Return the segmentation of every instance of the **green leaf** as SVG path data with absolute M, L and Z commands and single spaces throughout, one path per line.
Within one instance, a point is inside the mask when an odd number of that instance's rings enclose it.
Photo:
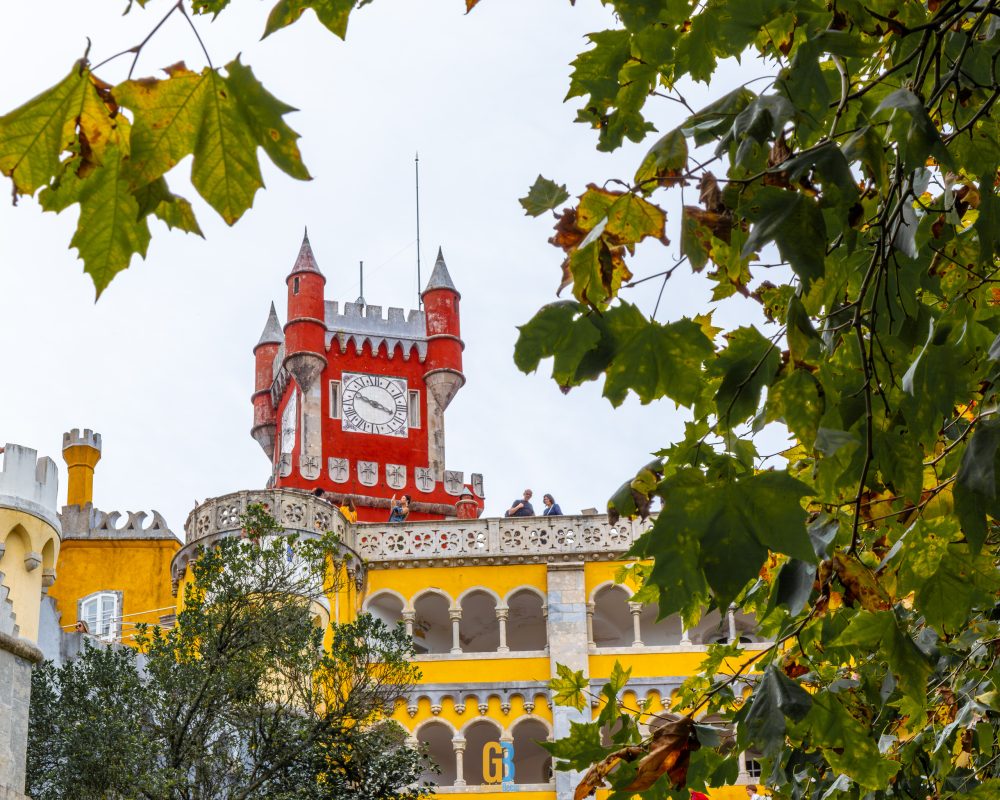
M 827 689 L 811 696 L 812 706 L 808 714 L 801 724 L 801 728 L 807 730 L 815 743 L 821 747 L 823 754 L 835 773 L 844 773 L 863 787 L 876 791 L 883 791 L 892 777 L 900 768 L 900 763 L 881 756 L 868 728 L 857 721 L 837 697 Z
M 931 672 L 931 665 L 907 633 L 901 629 L 893 611 L 860 611 L 854 615 L 845 631 L 837 638 L 837 644 L 841 646 L 869 648 L 877 650 L 880 657 L 884 657 L 893 673 L 898 679 L 901 690 L 912 700 L 922 705 L 925 700 L 927 679 Z
M 604 394 L 616 407 L 623 402 L 629 390 L 633 390 L 644 404 L 665 396 L 682 405 L 689 406 L 698 398 L 704 387 L 700 376 L 703 362 L 712 356 L 714 348 L 699 324 L 686 318 L 666 325 L 647 319 L 635 306 L 624 302 L 606 311 L 605 322 L 613 342 L 613 357 L 606 371 Z
M 593 48 L 582 53 L 572 62 L 573 70 L 566 99 L 578 96 L 590 95 L 590 103 L 601 105 L 605 107 L 613 101 L 619 90 L 618 75 L 630 54 L 630 34 L 624 30 L 608 30 L 590 34 L 586 37 L 594 44 Z
M 12 178 L 16 193 L 30 195 L 60 173 L 60 154 L 73 148 L 87 163 L 101 165 L 110 138 L 114 137 L 117 125 L 98 93 L 94 78 L 83 62 L 78 62 L 63 80 L 18 108 L 0 118 L 0 172 Z
M 1000 445 L 1000 420 L 986 419 L 978 423 L 963 453 L 954 488 L 955 509 L 973 553 L 978 553 L 985 541 L 988 532 L 986 516 L 1000 518 L 1000 506 L 998 502 L 996 462 Z
M 537 742 L 556 758 L 561 760 L 560 767 L 564 765 L 570 769 L 586 769 L 592 763 L 601 759 L 609 751 L 601 745 L 601 726 L 597 723 L 581 723 L 570 721 L 570 734 L 554 742 L 541 741 Z
M 800 442 L 810 448 L 817 437 L 819 423 L 823 413 L 825 404 L 820 394 L 820 386 L 817 380 L 807 369 L 797 369 L 777 381 L 768 391 L 767 404 L 769 420 L 781 419 Z
M 321 23 L 341 39 L 345 39 L 349 17 L 355 5 L 356 0 L 280 0 L 270 12 L 262 39 L 297 21 L 307 9 L 312 9 Z
M 664 502 L 654 528 L 655 535 L 643 540 L 641 555 L 656 558 L 651 578 L 669 593 L 664 571 L 673 569 L 672 560 L 683 561 L 685 570 L 690 568 L 694 560 L 723 607 L 736 596 L 745 585 L 757 575 L 770 549 L 815 564 L 815 557 L 805 525 L 807 516 L 800 499 L 811 493 L 808 486 L 784 472 L 764 472 L 726 481 L 707 482 L 700 471 L 688 468 L 679 471 L 662 482 L 658 491 Z M 677 542 L 685 535 L 691 536 L 680 555 Z M 672 609 L 677 603 L 669 599 Z
M 206 68 L 200 74 L 189 71 L 181 64 L 170 69 L 170 78 L 163 80 L 128 81 L 115 88 L 116 98 L 134 112 L 133 149 L 130 176 L 133 187 L 138 188 L 159 178 L 187 155 L 193 154 L 192 183 L 206 201 L 231 225 L 251 206 L 256 192 L 263 184 L 256 149 L 261 145 L 278 166 L 294 177 L 308 179 L 296 142 L 297 135 L 279 118 L 292 109 L 267 93 L 245 66 L 236 60 L 226 66 L 229 77 L 223 77 L 219 71 Z
M 907 119 L 897 119 L 899 115 L 894 114 L 893 127 L 893 136 L 899 141 L 901 154 L 907 170 L 912 171 L 924 166 L 928 156 L 933 155 L 940 164 L 950 168 L 954 168 L 954 162 L 921 99 L 909 89 L 901 88 L 893 92 L 884 99 L 875 110 L 875 114 L 888 109 L 905 112 Z
M 766 668 L 754 693 L 742 722 L 746 729 L 745 735 L 765 757 L 774 758 L 785 746 L 786 718 L 799 721 L 807 714 L 811 706 L 811 697 L 799 684 L 786 676 L 773 662 Z
M 742 250 L 742 256 L 746 258 L 759 251 L 767 242 L 775 241 L 783 259 L 789 263 L 802 282 L 804 291 L 808 291 L 812 282 L 823 276 L 827 236 L 824 218 L 818 204 L 802 192 L 788 191 L 771 187 L 766 187 L 755 195 L 752 207 L 747 210 L 747 215 L 755 224 Z
M 681 129 L 677 128 L 667 133 L 651 147 L 635 174 L 635 182 L 642 185 L 655 181 L 658 186 L 669 186 L 678 182 L 688 163 L 688 150 L 686 138 Z M 655 186 L 643 186 L 644 190 L 651 190 Z
M 525 210 L 526 215 L 536 217 L 559 206 L 570 197 L 565 185 L 557 184 L 539 174 L 526 196 L 518 200 Z
M 707 367 L 708 374 L 722 378 L 715 400 L 719 418 L 730 428 L 756 414 L 763 389 L 771 383 L 780 365 L 780 354 L 777 348 L 753 327 L 740 327 L 727 336 L 728 345 Z
M 139 216 L 143 217 L 152 214 L 159 218 L 171 229 L 177 229 L 204 237 L 189 201 L 171 192 L 162 177 L 134 192 L 139 206 Z
M 104 165 L 96 169 L 85 178 L 80 178 L 75 171 L 68 171 L 58 186 L 42 192 L 38 200 L 45 210 L 60 212 L 72 204 L 79 203 L 80 213 L 76 230 L 69 245 L 77 249 L 85 270 L 93 279 L 98 299 L 116 274 L 129 266 L 132 256 L 137 253 L 144 257 L 151 238 L 146 219 L 140 215 L 139 203 L 130 190 L 125 174 L 125 154 L 120 145 L 110 143 L 105 152 Z M 123 120 L 118 123 L 127 139 L 127 121 Z
M 522 372 L 529 373 L 537 369 L 541 359 L 554 356 L 553 377 L 562 387 L 575 385 L 578 371 L 584 357 L 596 348 L 601 338 L 601 334 L 584 311 L 584 307 L 573 301 L 562 301 L 544 306 L 529 322 L 518 328 L 519 334 L 514 351 L 514 362 Z
M 555 694 L 553 699 L 557 705 L 572 707 L 582 711 L 586 707 L 587 702 L 583 691 L 589 687 L 589 682 L 584 676 L 582 670 L 575 671 L 562 664 L 557 664 L 557 677 L 549 680 L 549 687 Z
M 775 602 L 786 607 L 790 615 L 795 616 L 801 612 L 812 593 L 816 572 L 816 565 L 795 559 L 791 559 L 782 566 L 777 579 Z
M 228 64 L 226 84 L 238 100 L 240 109 L 253 138 L 265 151 L 273 163 L 288 175 L 299 180 L 312 180 L 305 166 L 297 142 L 300 136 L 284 122 L 284 115 L 298 110 L 271 95 L 255 77 L 250 67 L 243 65 L 238 58 Z

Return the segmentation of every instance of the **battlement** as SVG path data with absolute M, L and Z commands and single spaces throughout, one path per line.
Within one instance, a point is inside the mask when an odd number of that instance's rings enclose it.
M 325 321 L 327 329 L 326 344 L 329 350 L 335 337 L 342 353 L 346 350 L 347 344 L 352 341 L 359 351 L 367 340 L 374 352 L 384 343 L 391 358 L 397 346 L 401 346 L 404 359 L 408 358 L 413 347 L 417 347 L 418 357 L 422 362 L 426 356 L 427 342 L 426 317 L 423 311 L 389 307 L 383 317 L 383 306 L 349 302 L 345 303 L 340 313 L 338 301 L 326 301 L 325 306 Z
M 100 451 L 102 450 L 102 438 L 100 433 L 96 433 L 90 429 L 86 429 L 81 433 L 78 428 L 75 428 L 63 434 L 63 450 L 76 446 L 87 446 Z
M 58 492 L 58 471 L 55 462 L 49 457 L 38 457 L 36 450 L 19 445 L 7 443 L 0 455 L 0 506 L 23 511 L 46 521 L 58 531 L 60 527 L 56 512 Z
M 117 524 L 122 516 L 119 511 L 105 512 L 88 505 L 71 505 L 63 507 L 59 517 L 61 521 L 64 539 L 177 539 L 160 513 L 156 510 L 152 510 L 152 521 L 147 525 L 143 525 L 149 515 L 145 511 L 127 512 L 127 519 L 123 525 Z

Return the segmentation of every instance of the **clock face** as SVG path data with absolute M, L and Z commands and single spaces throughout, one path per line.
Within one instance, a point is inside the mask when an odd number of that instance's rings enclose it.
M 408 398 L 407 383 L 405 379 L 385 376 L 357 373 L 342 373 L 342 427 L 344 431 L 405 437 L 408 433 L 407 420 L 407 404 Z

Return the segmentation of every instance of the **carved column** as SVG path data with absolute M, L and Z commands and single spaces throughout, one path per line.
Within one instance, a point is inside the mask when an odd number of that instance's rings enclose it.
M 581 670 L 589 681 L 589 659 L 587 645 L 586 585 L 583 562 L 562 562 L 547 564 L 547 593 L 548 597 L 547 634 L 549 645 L 550 677 L 556 677 L 558 664 L 564 664 L 574 670 Z M 548 701 L 552 710 L 553 734 L 555 738 L 570 736 L 572 722 L 582 723 L 590 722 L 590 714 L 568 706 L 553 706 L 551 696 Z M 582 773 L 558 771 L 555 776 L 556 798 L 573 798 L 575 789 L 582 777 Z
M 456 787 L 465 787 L 466 783 L 464 776 L 464 753 L 466 745 L 466 740 L 462 735 L 457 735 L 452 739 L 456 766 L 456 779 L 454 785 Z
M 634 640 L 632 644 L 633 647 L 643 647 L 644 645 L 641 636 L 641 631 L 640 616 L 642 609 L 642 604 L 639 603 L 629 602 L 629 609 L 632 616 Z
M 507 623 L 509 616 L 509 608 L 506 606 L 496 606 L 496 615 L 499 627 L 499 645 L 497 651 L 499 653 L 506 653 L 510 651 L 507 643 Z
M 728 609 L 727 613 L 728 631 L 728 643 L 731 644 L 737 641 L 737 631 L 735 617 L 735 612 L 736 606 L 731 604 Z
M 681 645 L 691 645 L 690 632 L 682 623 L 681 635 L 680 642 Z
M 597 647 L 594 639 L 593 625 L 593 621 L 595 610 L 595 603 L 589 601 L 586 605 L 586 618 L 587 630 L 588 648 L 593 649 Z
M 449 616 L 452 626 L 452 647 L 450 651 L 453 654 L 458 654 L 462 652 L 460 637 L 460 623 L 462 616 L 462 611 L 461 607 L 454 607 L 449 609 Z
M 416 611 L 414 610 L 404 610 L 402 613 L 402 619 L 404 623 L 407 636 L 412 640 L 414 633 L 414 627 Z

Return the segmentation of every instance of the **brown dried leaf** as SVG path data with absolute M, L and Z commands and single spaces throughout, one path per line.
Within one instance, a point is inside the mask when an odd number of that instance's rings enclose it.
M 706 171 L 703 175 L 699 183 L 699 200 L 705 207 L 708 211 L 720 213 L 725 212 L 726 208 L 721 191 L 716 178 L 710 171 Z
M 869 611 L 882 611 L 891 609 L 892 605 L 890 598 L 869 569 L 860 561 L 852 556 L 847 556 L 837 552 L 832 559 L 833 569 L 838 578 L 847 591 L 845 602 L 857 601 L 865 609 Z

